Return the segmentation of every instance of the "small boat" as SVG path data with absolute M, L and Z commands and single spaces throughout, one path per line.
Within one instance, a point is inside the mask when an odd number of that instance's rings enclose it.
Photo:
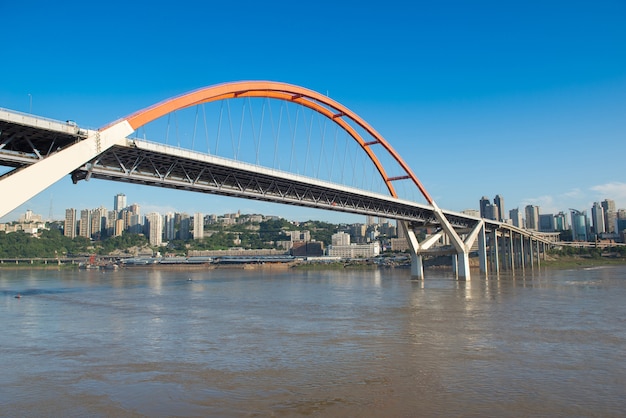
M 14 296 L 15 298 L 20 299 L 21 298 L 21 294 L 18 293 L 18 294 Z

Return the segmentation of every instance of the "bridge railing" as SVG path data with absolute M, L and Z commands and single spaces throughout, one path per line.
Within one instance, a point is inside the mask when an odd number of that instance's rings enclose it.
M 69 120 L 65 122 L 49 118 L 34 115 L 22 112 L 0 108 L 0 119 L 42 129 L 53 131 L 61 131 L 69 134 L 87 137 L 87 129 L 79 127 L 74 121 Z

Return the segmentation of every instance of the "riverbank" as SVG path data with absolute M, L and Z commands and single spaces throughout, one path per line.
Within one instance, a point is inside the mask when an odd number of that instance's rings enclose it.
M 541 266 L 551 268 L 581 268 L 614 265 L 626 265 L 626 258 L 606 257 L 601 257 L 597 258 L 581 256 L 548 256 L 545 260 L 541 260 Z

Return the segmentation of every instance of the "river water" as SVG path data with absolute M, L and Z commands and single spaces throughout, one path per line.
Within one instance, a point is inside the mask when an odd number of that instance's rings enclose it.
M 238 270 L 179 271 L 158 270 L 74 271 L 0 270 L 0 416 L 127 417 L 264 417 L 321 416 L 325 417 L 512 416 L 618 417 L 626 414 L 626 266 L 585 269 L 528 271 L 524 274 L 479 277 L 476 273 L 471 281 L 456 281 L 449 273 L 427 270 L 425 281 L 412 281 L 407 270 L 300 271 Z

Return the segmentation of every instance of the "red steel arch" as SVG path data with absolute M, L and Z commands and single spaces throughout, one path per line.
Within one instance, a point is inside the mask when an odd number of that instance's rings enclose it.
M 364 120 L 346 107 L 326 96 L 305 88 L 285 83 L 268 81 L 241 81 L 221 84 L 199 89 L 164 101 L 139 111 L 123 119 L 135 130 L 171 112 L 200 104 L 226 99 L 248 97 L 258 97 L 276 99 L 294 102 L 311 109 L 329 118 L 343 128 L 362 148 L 374 164 L 385 182 L 392 197 L 398 197 L 392 184 L 393 180 L 404 179 L 411 179 L 418 188 L 429 204 L 434 205 L 433 200 L 407 164 L 383 137 Z M 370 147 L 375 144 L 381 144 L 386 150 L 398 163 L 407 175 L 392 178 L 387 175 L 384 168 Z M 376 141 L 366 142 L 346 120 L 347 119 L 355 123 L 367 131 Z

